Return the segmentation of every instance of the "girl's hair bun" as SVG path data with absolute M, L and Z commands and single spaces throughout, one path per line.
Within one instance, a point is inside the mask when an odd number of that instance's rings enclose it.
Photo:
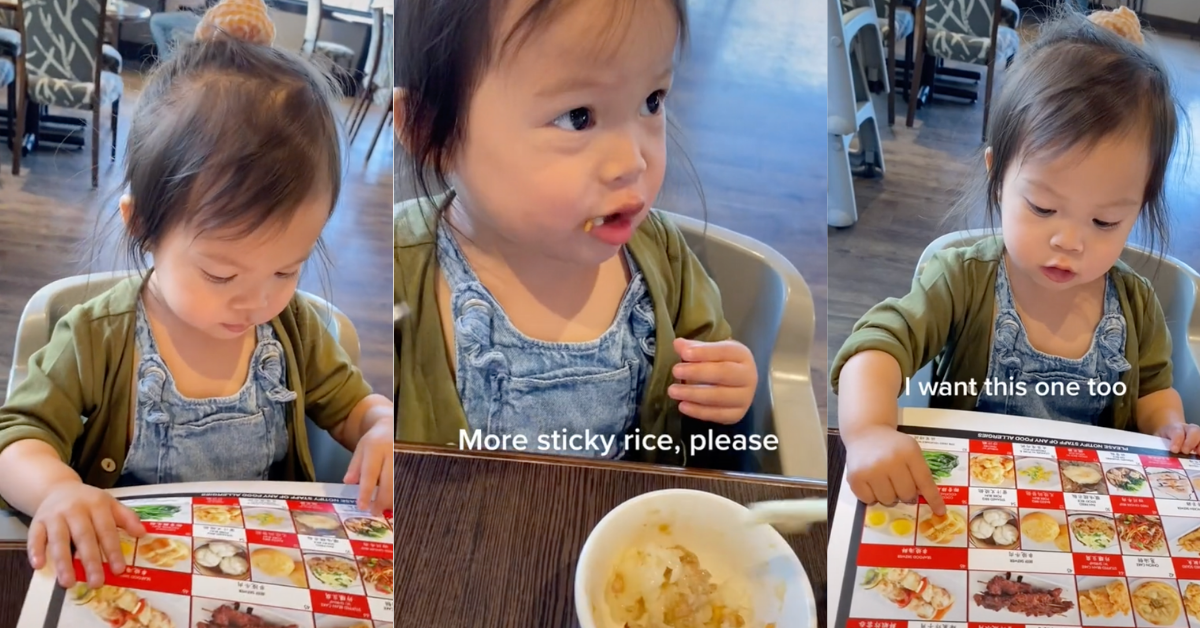
M 195 31 L 195 40 L 200 41 L 211 41 L 222 35 L 250 43 L 272 46 L 275 36 L 275 27 L 268 14 L 268 10 L 264 0 L 222 0 L 207 11 Z
M 1114 10 L 1102 10 L 1093 12 L 1089 16 L 1090 21 L 1117 34 L 1124 39 L 1140 46 L 1145 42 L 1137 14 L 1127 7 L 1121 6 Z

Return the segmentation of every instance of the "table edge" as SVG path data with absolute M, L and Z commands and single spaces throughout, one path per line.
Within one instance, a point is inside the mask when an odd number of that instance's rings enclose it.
M 537 455 L 519 452 L 466 451 L 446 446 L 396 441 L 394 445 L 394 454 L 402 454 L 498 460 L 521 463 L 642 473 L 709 480 L 734 481 L 762 485 L 803 489 L 811 491 L 828 492 L 828 485 L 826 481 L 786 476 L 775 476 L 749 473 L 696 469 L 644 463 L 589 459 L 543 454 Z

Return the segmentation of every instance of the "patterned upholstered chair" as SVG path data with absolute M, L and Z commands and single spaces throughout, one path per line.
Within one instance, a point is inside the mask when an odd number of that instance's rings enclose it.
M 350 47 L 334 42 L 320 40 L 320 31 L 323 14 L 323 3 L 319 0 L 308 0 L 303 45 L 302 51 L 306 54 L 315 55 L 326 58 L 336 67 L 348 73 L 352 70 L 356 53 Z
M 98 187 L 100 114 L 103 106 L 111 105 L 112 146 L 111 159 L 115 161 L 119 104 L 123 91 L 123 81 L 103 52 L 106 0 L 23 0 L 24 14 L 27 97 L 37 106 L 92 111 L 92 186 Z M 18 127 L 23 129 L 22 116 L 18 116 Z
M 987 66 L 987 76 L 984 97 L 984 118 L 982 135 L 985 140 L 993 88 L 996 61 L 1001 60 L 1008 66 L 1016 56 L 1020 45 L 1020 37 L 1010 16 L 1015 12 L 1019 21 L 1019 10 L 1011 0 L 925 0 L 918 9 L 917 50 L 923 50 L 936 61 L 948 61 Z M 919 90 L 910 90 L 906 125 L 913 126 Z M 925 55 L 917 54 L 914 77 L 922 77 Z M 1000 19 L 993 19 L 998 8 L 1000 12 Z

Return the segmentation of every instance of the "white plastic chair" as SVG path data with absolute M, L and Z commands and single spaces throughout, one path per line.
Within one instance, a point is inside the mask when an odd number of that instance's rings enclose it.
M 840 0 L 828 0 L 829 53 L 828 58 L 828 197 L 827 222 L 832 227 L 850 227 L 858 221 L 849 144 L 857 137 L 859 150 L 855 157 L 856 166 L 865 166 L 868 171 L 877 170 L 881 175 L 886 171 L 878 125 L 870 92 L 864 71 L 862 56 L 867 56 L 881 68 L 885 55 L 877 12 L 872 0 L 866 0 L 858 8 L 844 12 Z M 884 81 L 884 89 L 891 91 L 890 81 Z
M 733 337 L 750 349 L 758 365 L 760 385 L 742 433 L 777 435 L 780 442 L 777 456 L 767 453 L 758 458 L 763 472 L 823 480 L 827 479 L 826 439 L 818 411 L 811 377 L 810 356 L 815 326 L 815 312 L 810 290 L 800 272 L 779 253 L 763 243 L 730 230 L 677 214 L 668 216 L 683 233 L 687 241 L 719 288 L 725 316 L 733 331 Z
M 109 289 L 121 281 L 136 274 L 131 271 L 116 271 L 69 277 L 47 285 L 36 292 L 25 307 L 18 327 L 13 363 L 9 376 L 7 395 L 11 395 L 16 386 L 26 378 L 29 360 L 35 352 L 48 343 L 56 323 L 75 306 L 85 302 Z M 310 419 L 306 419 L 309 446 L 318 482 L 341 483 L 352 454 L 325 431 L 317 427 Z M 333 305 L 312 294 L 301 292 L 314 306 L 325 320 L 329 330 L 346 352 L 353 363 L 357 364 L 360 356 L 360 347 L 357 332 L 347 317 Z
M 1172 339 L 1173 386 L 1183 398 L 1185 417 L 1189 423 L 1200 424 L 1200 370 L 1196 367 L 1200 360 L 1200 301 L 1197 297 L 1200 286 L 1200 274 L 1176 258 L 1168 256 L 1158 257 L 1142 247 L 1126 246 L 1121 259 L 1135 271 L 1150 281 L 1161 304 Z M 999 234 L 998 230 L 976 229 L 946 234 L 928 245 L 918 263 L 915 276 L 919 277 L 925 266 L 936 252 L 949 248 L 968 247 L 984 238 Z M 900 398 L 901 407 L 928 407 L 928 399 L 920 395 L 912 394 Z M 932 365 L 925 365 L 913 379 L 913 390 L 917 390 L 917 383 L 930 381 Z

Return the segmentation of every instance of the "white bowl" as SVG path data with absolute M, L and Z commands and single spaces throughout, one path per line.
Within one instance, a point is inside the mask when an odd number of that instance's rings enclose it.
M 606 515 L 591 532 L 581 552 L 575 575 L 575 607 L 581 628 L 620 628 L 610 617 L 604 594 L 614 563 L 628 547 L 651 540 L 683 546 L 696 554 L 702 568 L 708 570 L 717 584 L 732 578 L 742 579 L 755 596 L 752 601 L 755 623 L 747 628 L 759 628 L 769 622 L 790 628 L 815 628 L 817 624 L 815 601 L 809 580 L 796 554 L 782 536 L 771 526 L 748 524 L 748 509 L 740 504 L 708 492 L 680 489 L 672 489 L 647 493 L 624 502 Z

